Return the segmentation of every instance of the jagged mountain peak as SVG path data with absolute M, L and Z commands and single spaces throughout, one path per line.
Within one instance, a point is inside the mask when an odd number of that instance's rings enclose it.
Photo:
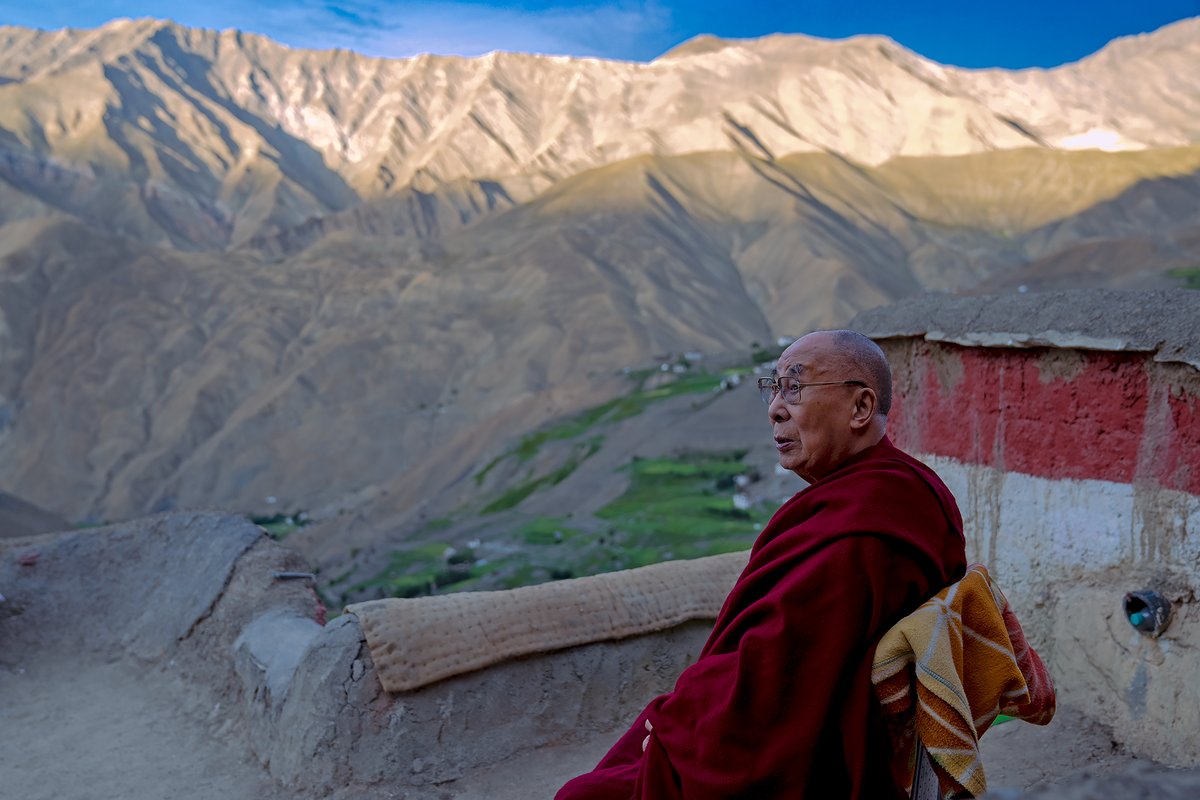
M 172 26 L 170 22 L 150 18 L 134 19 L 120 18 L 95 29 L 66 28 L 53 30 L 32 29 L 13 26 L 0 26 L 0 75 L 11 80 L 30 80 L 42 75 L 69 70 L 83 63 L 108 62 L 134 51 L 159 30 Z
M 717 52 L 733 44 L 735 40 L 728 39 L 709 34 L 700 34 L 670 49 L 654 60 L 660 62 L 674 59 L 694 57 Z
M 1200 16 L 1180 20 L 1163 26 L 1151 32 L 1133 34 L 1116 38 L 1095 53 L 1080 60 L 1085 61 L 1146 57 L 1166 51 L 1187 50 L 1194 52 L 1200 50 Z

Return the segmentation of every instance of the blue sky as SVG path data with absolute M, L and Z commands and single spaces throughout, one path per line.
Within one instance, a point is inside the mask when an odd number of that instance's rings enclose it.
M 1008 2 L 934 2 L 927 0 L 797 0 L 777 2 L 754 0 L 576 0 L 572 2 L 471 0 L 175 0 L 169 4 L 159 0 L 0 0 L 0 23 L 45 28 L 96 27 L 116 17 L 167 17 L 189 26 L 251 30 L 292 46 L 322 49 L 340 47 L 372 55 L 399 57 L 428 52 L 465 55 L 507 50 L 646 61 L 701 32 L 736 38 L 784 32 L 839 38 L 861 33 L 881 33 L 938 62 L 973 67 L 1051 66 L 1080 59 L 1118 36 L 1147 32 L 1179 19 L 1200 15 L 1200 0 L 1012 0 Z

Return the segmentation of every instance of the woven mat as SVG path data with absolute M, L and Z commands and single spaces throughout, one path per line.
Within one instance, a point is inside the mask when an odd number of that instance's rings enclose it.
M 667 562 L 629 570 L 502 591 L 461 593 L 409 599 L 393 598 L 350 605 L 345 610 L 358 618 L 384 690 L 391 692 L 407 691 L 459 674 L 472 671 L 520 656 L 663 630 L 693 619 L 714 619 L 749 558 L 747 551 L 691 560 Z

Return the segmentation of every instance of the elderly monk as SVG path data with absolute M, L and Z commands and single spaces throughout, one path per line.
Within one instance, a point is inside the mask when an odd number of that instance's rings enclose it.
M 820 331 L 796 341 L 780 357 L 772 377 L 759 379 L 781 464 L 810 483 L 779 509 L 755 542 L 748 565 L 733 588 L 698 659 L 681 674 L 673 691 L 654 699 L 593 771 L 569 781 L 557 794 L 557 800 L 709 800 L 718 798 L 840 800 L 847 798 L 882 800 L 907 796 L 889 777 L 890 746 L 872 690 L 870 671 L 875 642 L 895 623 L 966 570 L 961 517 L 950 491 L 929 467 L 893 446 L 884 433 L 891 402 L 891 375 L 883 352 L 869 339 L 852 331 Z

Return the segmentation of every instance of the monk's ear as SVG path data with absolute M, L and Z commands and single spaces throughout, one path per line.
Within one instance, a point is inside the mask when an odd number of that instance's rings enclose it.
M 877 396 L 874 390 L 869 387 L 860 387 L 853 393 L 854 403 L 850 424 L 852 429 L 859 430 L 869 425 L 877 412 Z

